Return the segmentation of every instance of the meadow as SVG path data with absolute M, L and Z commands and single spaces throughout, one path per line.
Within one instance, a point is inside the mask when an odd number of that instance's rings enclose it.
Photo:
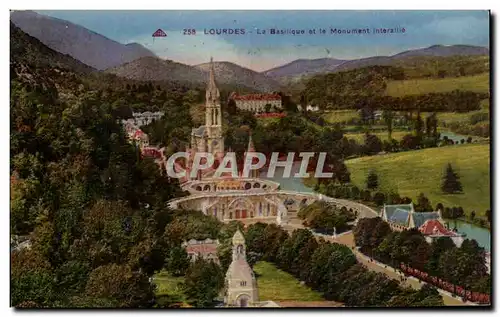
M 434 78 L 424 79 L 414 79 L 388 82 L 386 92 L 387 95 L 395 97 L 399 97 L 409 95 L 432 93 L 448 92 L 459 89 L 460 90 L 464 90 L 487 93 L 490 89 L 490 73 L 484 73 L 479 75 L 459 77 L 453 77 L 438 79 Z
M 428 197 L 434 207 L 440 201 L 445 207 L 462 206 L 467 215 L 474 209 L 477 215 L 484 215 L 485 211 L 491 208 L 490 203 L 490 144 L 464 144 L 382 155 L 357 158 L 345 162 L 351 174 L 351 181 L 360 188 L 365 188 L 366 177 L 371 169 L 375 170 L 379 180 L 379 190 L 383 192 L 397 191 L 402 197 L 407 196 L 416 201 L 417 196 L 422 192 Z M 445 168 L 449 162 L 459 175 L 463 188 L 463 194 L 444 194 L 440 189 Z
M 277 268 L 273 264 L 263 261 L 255 263 L 254 270 L 256 274 L 259 293 L 259 300 L 264 301 L 268 300 L 279 301 L 322 301 L 324 300 L 319 292 L 314 291 L 305 285 L 301 285 L 297 279 L 291 275 Z
M 170 303 L 177 303 L 181 306 L 189 306 L 187 303 L 187 299 L 181 287 L 181 283 L 184 281 L 184 277 L 174 277 L 165 271 L 161 271 L 154 276 L 154 283 L 157 285 L 156 292 L 155 292 L 159 302 L 167 301 Z
M 364 144 L 365 140 L 365 133 L 361 132 L 357 133 L 344 133 L 344 136 L 348 138 L 349 139 L 354 139 L 359 144 Z M 403 137 L 408 134 L 411 134 L 411 131 L 393 131 L 391 137 L 396 140 L 398 141 L 402 140 Z M 388 139 L 388 134 L 385 130 L 384 132 L 371 132 L 369 133 L 376 136 L 382 141 L 387 141 Z

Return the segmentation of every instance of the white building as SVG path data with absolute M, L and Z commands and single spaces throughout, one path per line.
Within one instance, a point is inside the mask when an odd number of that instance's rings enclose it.
M 151 112 L 147 111 L 141 113 L 137 112 L 133 113 L 133 119 L 129 119 L 134 122 L 134 124 L 140 127 L 141 126 L 147 125 L 156 120 L 160 119 L 164 114 L 164 112 Z
M 307 111 L 316 112 L 320 110 L 318 106 L 307 105 L 305 109 Z M 300 105 L 297 106 L 297 107 L 299 111 L 303 111 L 303 107 Z
M 234 100 L 237 108 L 243 110 L 251 111 L 255 113 L 262 112 L 266 112 L 266 105 L 271 105 L 270 110 L 273 111 L 273 109 L 282 109 L 282 100 L 280 94 L 256 94 L 240 95 L 236 93 L 232 93 L 228 98 Z

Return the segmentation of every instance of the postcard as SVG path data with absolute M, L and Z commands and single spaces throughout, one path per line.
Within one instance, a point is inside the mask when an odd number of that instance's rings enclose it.
M 492 222 L 491 167 L 490 11 L 18 11 L 10 11 L 10 224 L 11 306 L 17 308 L 157 308 L 253 309 L 310 308 L 351 309 L 360 307 L 377 309 L 467 306 L 484 309 L 492 304 L 491 233 Z

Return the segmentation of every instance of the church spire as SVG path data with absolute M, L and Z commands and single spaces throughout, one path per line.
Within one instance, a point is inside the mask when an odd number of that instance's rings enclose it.
M 247 153 L 251 153 L 256 151 L 255 150 L 254 144 L 252 138 L 252 134 L 250 130 L 249 135 L 249 140 L 248 144 Z
M 213 61 L 213 60 L 212 56 L 210 60 L 209 73 L 209 81 L 207 85 L 206 94 L 206 98 L 207 102 L 210 102 L 215 103 L 219 100 L 220 96 L 220 94 L 215 81 L 215 69 Z

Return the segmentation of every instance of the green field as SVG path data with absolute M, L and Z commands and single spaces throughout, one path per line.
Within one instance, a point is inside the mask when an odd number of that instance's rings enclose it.
M 458 77 L 454 77 L 439 79 L 417 79 L 397 81 L 392 81 L 388 83 L 386 93 L 391 96 L 395 97 L 408 95 L 432 93 L 447 92 L 452 91 L 457 89 L 462 90 L 466 90 L 478 92 L 489 92 L 489 73 L 483 73 L 483 74 L 472 76 Z
M 170 275 L 166 272 L 163 271 L 158 273 L 154 277 L 154 283 L 157 285 L 156 294 L 160 301 L 162 297 L 167 297 L 169 302 L 180 303 L 186 304 L 186 297 L 182 290 L 180 283 L 184 282 L 184 277 L 174 277 Z
M 447 112 L 441 112 L 437 113 L 438 124 L 442 125 L 443 123 L 447 124 L 456 123 L 460 123 L 469 124 L 472 116 L 476 114 L 485 112 L 489 112 L 489 101 L 490 100 L 486 99 L 481 102 L 481 110 L 466 112 L 467 113 Z M 430 113 L 424 112 L 422 114 L 423 117 L 427 117 Z
M 320 301 L 324 300 L 320 293 L 312 290 L 304 285 L 300 285 L 299 281 L 291 275 L 277 268 L 272 263 L 262 261 L 255 264 L 254 269 L 257 275 L 257 279 L 259 294 L 259 299 L 262 301 L 270 300 L 277 301 Z
M 365 133 L 361 132 L 357 133 L 345 133 L 344 136 L 350 139 L 354 139 L 359 144 L 361 144 L 365 142 Z M 411 133 L 411 131 L 393 131 L 391 137 L 396 140 L 399 141 L 406 135 Z M 379 138 L 380 138 L 381 141 L 388 140 L 388 133 L 386 132 L 370 132 L 370 134 L 375 135 Z
M 335 124 L 336 123 L 344 123 L 349 121 L 355 118 L 359 118 L 359 114 L 357 110 L 333 110 L 335 111 L 330 111 L 323 114 L 323 117 L 327 122 Z
M 375 156 L 356 158 L 345 162 L 351 173 L 351 179 L 359 188 L 364 188 L 366 177 L 370 169 L 374 169 L 379 177 L 379 185 L 382 192 L 396 191 L 402 196 L 411 197 L 415 202 L 417 196 L 422 192 L 428 197 L 434 207 L 440 201 L 445 207 L 462 206 L 467 214 L 474 210 L 479 215 L 484 215 L 485 210 L 490 209 L 490 172 L 489 168 L 490 156 L 490 144 L 466 144 L 462 145 L 451 146 Z M 443 174 L 447 163 L 451 163 L 453 167 L 460 177 L 464 193 L 449 195 L 443 194 L 440 189 Z

